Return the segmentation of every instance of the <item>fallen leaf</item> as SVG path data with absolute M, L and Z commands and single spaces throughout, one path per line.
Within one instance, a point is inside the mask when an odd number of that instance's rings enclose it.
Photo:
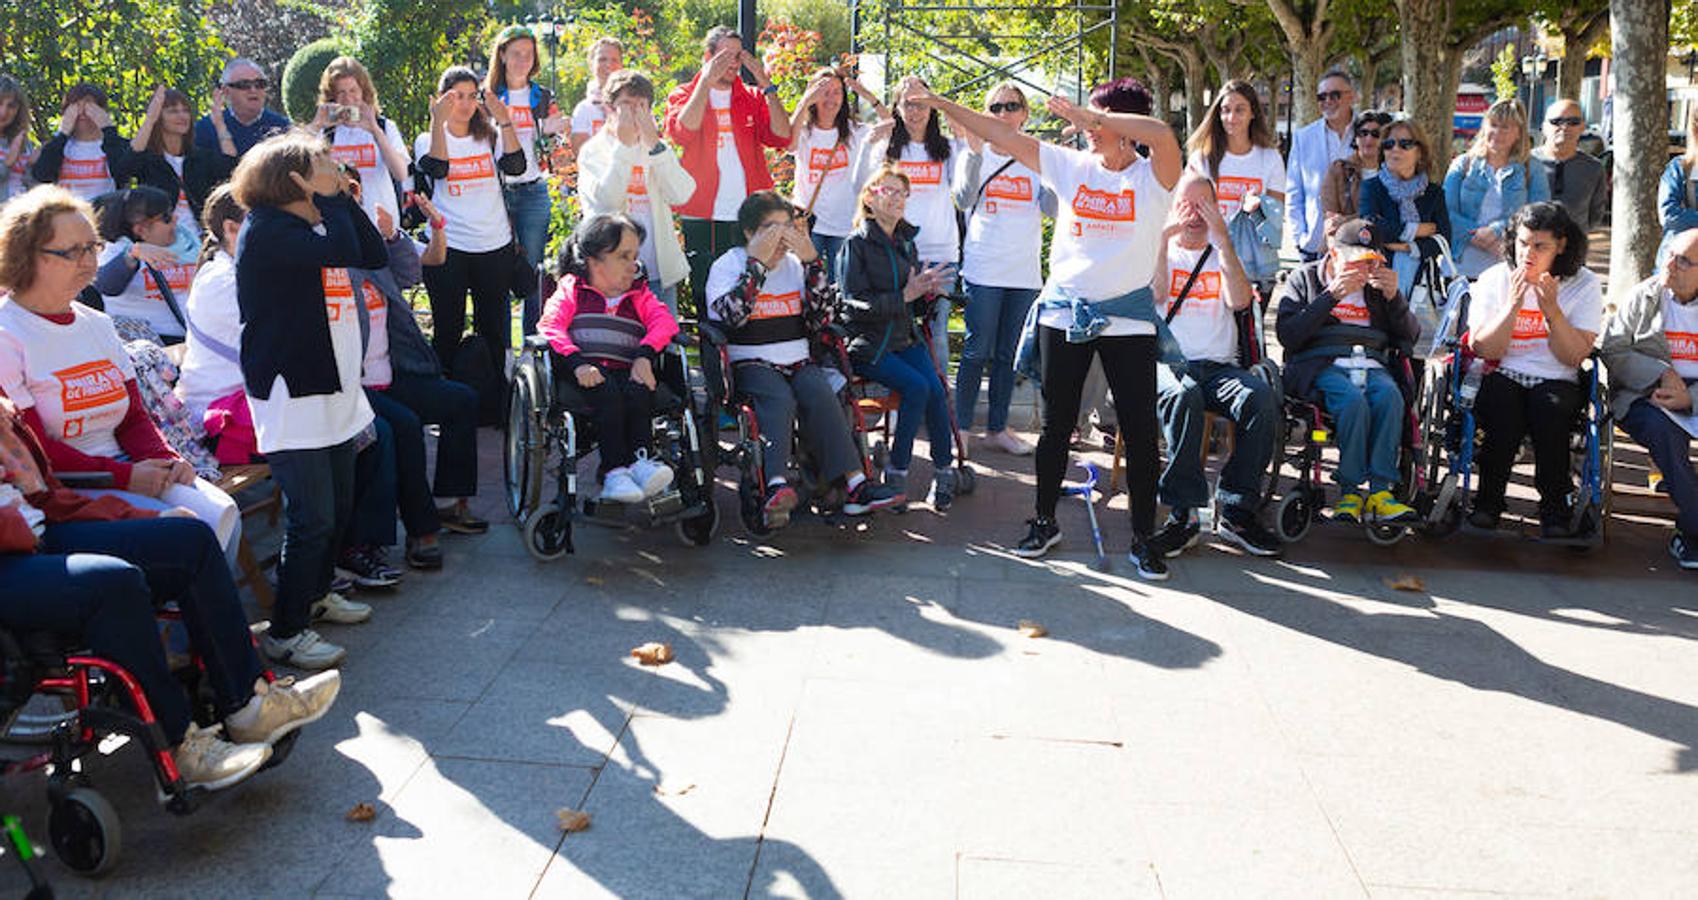
M 1418 575 L 1405 573 L 1394 579 L 1390 578 L 1383 579 L 1386 586 L 1394 590 L 1410 592 L 1425 592 L 1424 580 Z
M 355 804 L 345 815 L 346 820 L 352 822 L 369 822 L 376 818 L 376 808 L 370 803 L 359 802 Z
M 670 662 L 675 658 L 671 644 L 658 642 L 649 642 L 631 650 L 631 656 L 637 659 L 642 666 L 657 666 Z
M 1020 620 L 1017 626 L 1020 632 L 1026 637 L 1035 639 L 1048 636 L 1047 628 L 1037 622 L 1029 620 Z
M 655 784 L 654 791 L 657 795 L 668 796 L 681 796 L 690 792 L 698 786 L 694 783 L 684 783 L 682 784 L 670 783 Z
M 585 583 L 594 586 L 599 586 L 604 584 L 604 579 L 600 577 L 591 575 L 585 577 Z
M 590 827 L 591 817 L 587 812 L 566 808 L 562 808 L 557 811 L 558 823 L 560 830 L 568 833 L 584 831 Z

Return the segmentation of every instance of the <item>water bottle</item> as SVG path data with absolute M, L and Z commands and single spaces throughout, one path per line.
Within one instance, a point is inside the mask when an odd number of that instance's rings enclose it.
M 1469 362 L 1459 389 L 1459 405 L 1461 409 L 1466 410 L 1473 408 L 1483 378 L 1484 360 L 1474 356 Z
M 1350 380 L 1356 388 L 1361 389 L 1365 387 L 1367 380 L 1366 356 L 1363 346 L 1357 345 L 1352 348 L 1352 366 L 1350 370 Z

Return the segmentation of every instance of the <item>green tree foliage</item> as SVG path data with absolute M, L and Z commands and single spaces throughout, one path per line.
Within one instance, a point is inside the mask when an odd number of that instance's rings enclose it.
M 408 138 L 428 128 L 429 110 L 442 71 L 450 65 L 476 63 L 481 67 L 488 43 L 482 40 L 488 21 L 480 5 L 441 2 L 437 0 L 369 0 L 352 22 L 357 56 L 372 73 L 386 117 L 394 120 Z
M 1520 66 L 1520 61 L 1516 53 L 1516 47 L 1512 44 L 1506 44 L 1490 65 L 1496 100 L 1515 99 L 1517 90 L 1517 76 Z
M 337 57 L 353 52 L 353 47 L 343 38 L 331 37 L 311 42 L 301 47 L 289 60 L 283 70 L 281 92 L 286 112 L 294 121 L 303 122 L 312 120 L 319 101 L 319 85 L 323 72 L 330 62 Z

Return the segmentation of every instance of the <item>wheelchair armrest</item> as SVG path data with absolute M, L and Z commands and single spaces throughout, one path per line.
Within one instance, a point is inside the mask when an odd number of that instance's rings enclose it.
M 77 471 L 70 472 L 53 472 L 54 477 L 67 487 L 89 489 L 112 488 L 115 481 L 113 473 L 96 471 L 81 472 Z
M 728 334 L 717 324 L 703 320 L 698 323 L 698 330 L 703 341 L 712 346 L 725 346 L 729 344 Z
M 540 334 L 532 334 L 524 338 L 523 345 L 524 348 L 534 350 L 546 350 L 550 349 L 550 345 L 546 337 Z

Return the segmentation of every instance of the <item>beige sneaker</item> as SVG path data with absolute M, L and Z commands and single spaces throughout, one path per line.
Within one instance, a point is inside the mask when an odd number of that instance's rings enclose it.
M 225 730 L 232 740 L 245 743 L 273 744 L 294 730 L 322 718 L 337 697 L 340 687 L 340 673 L 331 669 L 300 680 L 292 676 L 268 683 L 262 678 L 256 681 L 253 696 L 245 706 L 225 719 Z
M 332 591 L 310 606 L 313 621 L 325 621 L 337 624 L 359 624 L 371 619 L 372 607 L 368 604 L 346 599 L 342 594 Z
M 998 449 L 1015 456 L 1027 456 L 1032 454 L 1035 448 L 1013 432 L 1005 429 L 989 436 L 987 442 Z
M 180 774 L 188 786 L 211 790 L 219 790 L 243 781 L 259 770 L 271 757 L 271 747 L 262 743 L 233 743 L 221 738 L 217 727 L 202 729 L 191 723 L 182 742 L 173 750 L 173 757 Z

